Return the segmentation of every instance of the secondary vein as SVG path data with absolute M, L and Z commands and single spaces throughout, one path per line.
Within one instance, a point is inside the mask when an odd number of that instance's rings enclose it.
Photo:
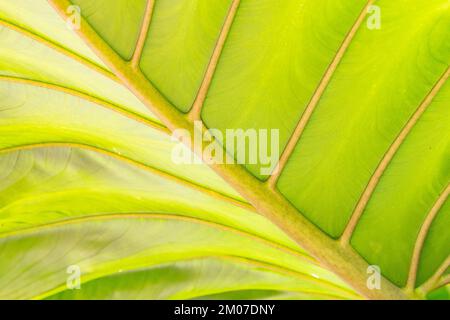
M 342 43 L 333 60 L 327 69 L 315 92 L 300 119 L 282 154 L 275 170 L 267 181 L 268 186 L 274 189 L 279 178 L 303 133 L 311 117 L 330 82 L 337 68 L 345 54 L 353 39 L 367 15 L 368 9 L 376 0 L 369 0 L 349 32 Z
M 430 105 L 435 97 L 443 86 L 450 75 L 450 66 L 444 73 L 419 106 L 393 142 L 382 159 L 368 183 L 356 206 L 346 227 L 340 239 L 341 243 L 344 245 L 348 244 L 353 233 L 367 205 L 383 174 L 391 162 L 398 150 L 421 117 Z
M 144 47 L 147 37 L 150 26 L 153 13 L 154 6 L 155 4 L 155 0 L 147 0 L 146 8 L 144 14 L 144 19 L 140 31 L 139 36 L 135 50 L 133 56 L 131 60 L 131 67 L 136 69 L 139 65 Z
M 75 60 L 89 68 L 115 81 L 120 83 L 120 81 L 113 73 L 106 69 L 79 55 L 70 50 L 67 49 L 62 46 L 47 39 L 35 33 L 20 26 L 14 24 L 6 20 L 0 19 L 0 25 L 12 30 L 13 30 L 46 46 L 70 58 Z
M 192 121 L 199 120 L 201 115 L 202 108 L 208 91 L 215 73 L 217 66 L 219 60 L 223 50 L 225 42 L 227 38 L 235 17 L 240 4 L 240 0 L 234 0 L 231 6 L 221 31 L 212 55 L 197 96 L 189 113 L 188 112 L 188 116 Z

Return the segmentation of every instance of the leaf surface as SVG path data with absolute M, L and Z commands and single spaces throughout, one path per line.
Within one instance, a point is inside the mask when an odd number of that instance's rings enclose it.
M 3 234 L 46 225 L 58 235 L 58 222 L 108 214 L 152 213 L 187 216 L 237 229 L 307 256 L 307 251 L 368 298 L 424 297 L 426 293 L 448 282 L 449 245 L 450 139 L 450 68 L 450 7 L 447 0 L 379 1 L 328 1 L 222 0 L 91 1 L 87 0 L 22 0 L 14 2 L 0 1 L 0 147 L 6 154 L 1 161 L 5 172 L 1 200 L 4 204 L 0 217 Z M 235 294 L 319 298 L 327 292 L 298 288 L 291 278 L 280 278 L 268 271 L 261 272 L 233 263 L 197 256 L 192 262 L 181 256 L 171 262 L 159 260 L 159 265 L 136 265 L 125 275 L 114 275 L 112 270 L 88 280 L 86 292 L 64 292 L 56 297 L 130 298 L 134 296 L 157 298 L 216 296 Z M 207 129 L 279 129 L 280 169 L 271 176 L 261 174 L 262 163 L 229 166 L 175 165 L 170 157 L 176 143 L 167 135 L 176 128 L 192 130 L 194 120 L 202 120 Z M 311 277 L 316 262 L 274 262 L 265 255 L 254 257 L 249 250 L 239 256 L 295 269 Z M 386 279 L 380 292 L 372 292 L 366 287 L 367 265 L 377 265 Z M 56 13 L 67 19 L 69 5 L 78 5 L 83 19 L 77 36 Z M 155 285 L 152 279 L 165 270 L 190 280 L 171 285 L 170 277 Z M 215 289 L 207 287 L 218 265 L 228 276 Z M 48 185 L 33 183 L 62 169 L 60 177 Z M 381 28 L 369 27 L 374 8 L 381 13 Z M 64 156 L 51 155 L 43 161 L 43 146 L 54 148 Z M 244 269 L 250 277 L 227 288 Z M 116 228 L 113 220 L 104 224 L 105 234 Z M 195 294 L 187 288 L 192 280 L 199 284 Z M 167 294 L 157 295 L 159 285 L 169 288 Z M 142 286 L 134 287 L 129 279 L 142 279 Z M 47 241 L 54 235 L 29 234 Z M 206 271 L 200 275 L 185 275 L 194 269 Z M 328 278 L 329 282 L 341 286 L 338 278 Z M 232 240 L 235 247 L 252 246 Z M 228 143 L 216 134 L 219 146 Z M 70 229 L 84 224 L 77 220 Z M 92 170 L 99 170 L 95 178 L 91 178 Z M 18 149 L 34 148 L 25 154 Z M 6 243 L 22 240 L 4 238 Z M 222 252 L 212 244 L 211 251 Z M 66 202 L 74 202 L 70 211 Z M 264 285 L 254 285 L 260 278 Z

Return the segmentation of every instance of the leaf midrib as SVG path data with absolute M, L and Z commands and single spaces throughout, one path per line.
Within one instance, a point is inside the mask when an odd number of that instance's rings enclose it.
M 302 215 L 280 194 L 272 190 L 249 174 L 244 168 L 234 165 L 222 165 L 212 164 L 212 168 L 248 200 L 253 204 L 258 211 L 282 229 L 296 241 L 319 259 L 327 267 L 333 270 L 367 297 L 376 298 L 391 298 L 404 299 L 405 293 L 383 277 L 382 282 L 385 289 L 381 292 L 369 290 L 366 285 L 366 268 L 367 264 L 360 255 L 355 253 L 352 248 L 340 246 L 338 242 L 332 240 Z M 186 120 L 183 114 L 173 107 L 153 86 L 140 71 L 132 70 L 123 59 L 118 56 L 111 48 L 98 34 L 87 21 L 83 20 L 83 27 L 77 32 L 82 39 L 89 43 L 102 60 L 109 66 L 130 90 L 136 95 L 172 130 L 182 128 L 193 134 L 192 122 Z M 47 0 L 63 18 L 67 15 L 64 9 L 70 2 L 66 0 Z
M 369 0 L 366 4 L 332 60 L 301 117 L 282 154 L 275 171 L 266 182 L 268 187 L 276 191 L 276 184 L 308 124 L 314 112 L 347 51 L 368 13 L 370 6 L 374 5 L 377 0 Z M 368 183 L 339 241 L 345 246 L 349 244 L 353 232 L 382 176 L 397 152 L 423 114 L 431 104 L 438 93 L 450 76 L 450 66 L 421 103 L 400 132 L 382 159 Z M 234 1 L 221 32 L 203 80 L 193 108 L 188 115 L 191 120 L 199 120 L 202 107 L 215 72 L 227 36 L 239 5 L 239 1 Z M 428 214 L 421 227 L 415 246 L 410 266 L 408 281 L 405 288 L 409 293 L 414 291 L 419 261 L 424 242 L 432 222 L 440 208 L 433 210 L 438 203 L 442 204 L 448 196 L 449 185 Z

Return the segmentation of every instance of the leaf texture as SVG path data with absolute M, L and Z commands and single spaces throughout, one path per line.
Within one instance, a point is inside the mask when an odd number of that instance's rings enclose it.
M 246 0 L 159 0 L 151 1 L 32 0 L 0 1 L 0 142 L 2 171 L 0 225 L 3 245 L 12 262 L 21 254 L 30 255 L 19 267 L 27 271 L 4 296 L 54 298 L 171 298 L 232 297 L 353 298 L 357 297 L 335 276 L 315 264 L 319 263 L 335 272 L 363 295 L 370 298 L 421 297 L 448 282 L 449 253 L 450 127 L 450 7 L 447 0 L 368 1 Z M 262 163 L 229 166 L 177 165 L 169 158 L 176 142 L 169 138 L 170 130 L 191 128 L 193 120 L 202 120 L 206 129 L 278 129 L 280 133 L 280 169 L 271 176 L 261 174 Z M 41 254 L 51 257 L 66 255 L 58 269 L 73 261 L 87 261 L 86 291 L 63 291 L 65 273 L 51 275 Z M 274 253 L 266 246 L 257 253 L 257 243 L 227 230 L 215 233 L 193 221 L 171 221 L 154 215 L 181 216 L 219 224 L 284 248 Z M 52 249 L 51 242 L 72 232 L 81 243 L 102 242 L 114 256 L 118 246 L 137 245 L 125 255 L 103 261 L 102 253 L 94 254 L 96 245 L 80 248 L 73 242 L 61 241 Z M 386 280 L 380 293 L 370 291 L 365 285 L 367 265 L 378 265 Z M 78 5 L 83 18 L 78 34 L 66 28 L 67 6 Z M 170 239 L 173 228 L 183 240 L 167 240 L 166 258 L 156 259 L 157 234 Z M 380 28 L 371 28 L 368 23 L 374 8 L 382 14 Z M 27 294 L 24 283 L 40 280 L 46 289 L 39 293 L 40 282 Z M 233 261 L 218 259 L 217 255 L 238 257 Z M 10 263 L 0 263 L 1 270 L 10 270 Z M 262 265 L 249 266 L 242 261 L 256 261 Z M 118 244 L 108 245 L 122 231 Z M 132 238 L 137 231 L 148 240 Z M 217 137 L 217 144 L 224 146 L 228 141 Z M 133 250 L 146 253 L 136 259 Z M 225 275 L 220 280 L 215 277 L 219 270 Z M 314 274 L 327 283 L 316 282 Z M 96 233 L 105 236 L 95 241 Z M 276 266 L 276 270 L 259 266 Z

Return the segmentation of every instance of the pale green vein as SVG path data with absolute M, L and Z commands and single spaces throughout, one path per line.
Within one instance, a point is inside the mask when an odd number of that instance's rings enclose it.
M 19 236 L 30 233 L 62 226 L 70 225 L 83 222 L 98 221 L 117 219 L 137 219 L 141 218 L 150 219 L 160 219 L 180 221 L 193 223 L 232 233 L 258 242 L 276 249 L 312 264 L 318 264 L 315 260 L 309 256 L 299 251 L 290 248 L 258 235 L 239 229 L 212 221 L 202 219 L 195 217 L 175 214 L 159 213 L 148 212 L 150 213 L 127 213 L 106 213 L 98 215 L 89 215 L 52 222 L 9 232 L 4 233 L 0 233 L 0 239 Z
M 52 90 L 67 94 L 84 100 L 106 108 L 115 112 L 117 112 L 129 118 L 142 123 L 166 134 L 171 133 L 163 125 L 142 116 L 136 113 L 130 111 L 124 107 L 120 106 L 108 101 L 85 92 L 75 89 L 47 82 L 23 78 L 19 77 L 11 76 L 0 75 L 0 81 L 4 81 L 8 82 L 24 84 L 33 86 Z
M 350 291 L 341 287 L 339 287 L 330 282 L 324 281 L 302 273 L 287 268 L 274 265 L 270 263 L 260 261 L 239 256 L 225 255 L 205 255 L 189 259 L 176 260 L 176 262 L 185 262 L 211 258 L 219 260 L 230 261 L 241 264 L 245 264 L 251 266 L 260 268 L 264 270 L 299 279 L 318 285 L 322 285 L 331 289 L 334 291 L 340 292 L 344 296 L 332 296 L 336 298 L 352 297 L 352 299 L 362 299 Z M 41 300 L 64 291 L 67 290 L 67 285 L 63 284 L 34 297 L 30 300 Z M 99 279 L 114 275 L 114 273 L 99 272 L 83 276 L 83 283 L 87 283 Z M 137 265 L 132 268 L 123 270 L 127 272 L 137 272 L 136 269 L 144 270 L 156 266 Z M 295 291 L 295 292 L 304 293 L 316 293 L 315 291 L 303 290 Z
M 94 216 L 86 216 L 49 223 L 11 232 L 0 234 L 0 239 L 19 237 L 29 234 L 57 227 L 72 225 L 83 222 L 101 221 L 105 221 L 117 219 L 157 219 L 181 221 L 204 225 L 209 227 L 243 236 L 259 242 L 294 256 L 306 262 L 315 264 L 315 261 L 309 257 L 301 253 L 250 233 L 213 222 L 191 217 L 175 215 L 150 213 L 148 214 L 141 213 L 131 214 L 106 214 Z M 245 262 L 268 269 L 275 270 L 279 272 L 318 284 L 324 285 L 337 290 L 353 295 L 352 291 L 338 286 L 326 280 L 316 278 L 310 275 L 279 265 L 275 265 L 270 263 L 238 256 L 216 255 L 214 257 L 226 259 L 238 259 Z M 42 298 L 54 293 L 59 288 L 65 288 L 65 285 L 56 288 L 38 297 Z M 90 280 L 95 279 L 105 275 L 106 274 L 99 275 L 93 274 L 86 277 Z
M 205 187 L 183 178 L 171 174 L 158 168 L 149 165 L 125 156 L 118 153 L 92 145 L 80 143 L 68 142 L 54 142 L 48 141 L 43 143 L 26 144 L 0 149 L 0 153 L 6 153 L 29 149 L 48 147 L 74 147 L 101 153 L 145 170 L 150 172 L 156 175 L 203 193 L 219 200 L 224 201 L 247 210 L 254 212 L 254 208 L 249 204 L 214 190 Z
M 79 62 L 89 68 L 104 75 L 109 78 L 117 82 L 119 82 L 118 78 L 114 74 L 108 70 L 79 55 L 74 52 L 35 33 L 29 30 L 17 25 L 2 19 L 0 19 L 0 25 L 17 32 L 58 52 L 62 54 Z

